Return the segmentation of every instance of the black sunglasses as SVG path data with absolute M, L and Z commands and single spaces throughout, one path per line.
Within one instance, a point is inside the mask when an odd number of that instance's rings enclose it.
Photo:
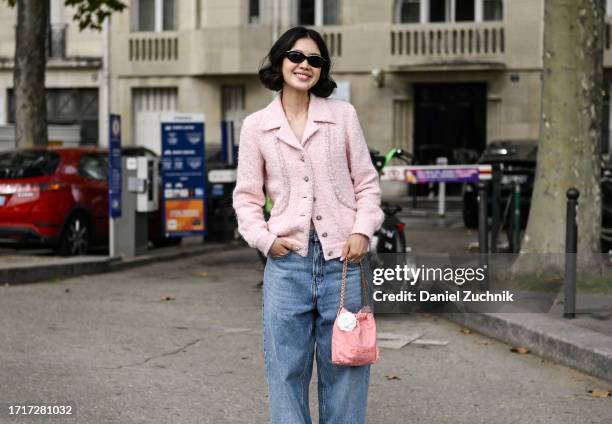
M 315 68 L 321 68 L 325 64 L 326 60 L 322 56 L 316 55 L 311 55 L 307 56 L 303 53 L 299 51 L 292 50 L 286 52 L 285 55 L 291 62 L 297 64 L 302 63 L 306 59 L 309 65 Z

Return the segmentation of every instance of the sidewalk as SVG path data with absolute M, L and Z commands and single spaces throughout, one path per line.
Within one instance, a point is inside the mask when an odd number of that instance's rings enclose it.
M 110 272 L 153 263 L 160 261 L 165 261 L 235 248 L 241 245 L 237 242 L 228 244 L 216 243 L 202 243 L 202 237 L 185 238 L 180 246 L 152 249 L 147 254 L 134 258 L 111 257 L 104 255 L 91 255 L 75 257 L 63 257 L 44 255 L 30 255 L 12 252 L 0 256 L 0 284 L 8 284 L 12 285 L 45 281 L 51 281 L 59 279 L 105 272 Z
M 563 306 L 562 302 L 553 305 L 548 313 L 481 313 L 477 312 L 461 313 L 451 304 L 446 305 L 444 311 L 440 316 L 511 345 L 527 347 L 532 353 L 612 382 L 612 294 L 584 293 L 578 291 L 576 305 L 577 315 L 575 319 L 563 319 Z M 401 204 L 405 208 L 399 215 L 406 224 L 407 242 L 414 253 L 424 255 L 445 252 L 457 255 L 468 254 L 470 244 L 477 243 L 478 234 L 476 230 L 468 230 L 463 226 L 460 209 L 460 202 L 452 201 L 444 219 L 436 217 L 436 201 L 419 200 L 419 210 L 411 210 L 411 201 L 408 197 L 390 200 Z M 563 299 L 562 287 L 557 299 Z

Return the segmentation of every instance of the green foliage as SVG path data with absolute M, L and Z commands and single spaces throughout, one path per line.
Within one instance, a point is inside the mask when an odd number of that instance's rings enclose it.
M 92 29 L 101 30 L 104 20 L 114 12 L 119 12 L 125 9 L 126 5 L 121 0 L 65 0 L 65 5 L 73 7 L 76 9 L 73 19 L 79 23 L 80 31 L 88 28 Z M 16 0 L 6 0 L 10 7 L 14 7 L 16 3 Z
M 116 0 L 65 0 L 65 5 L 74 7 L 76 10 L 73 19 L 79 23 L 80 30 L 88 28 L 99 30 L 101 30 L 104 20 L 114 12 L 121 12 L 126 6 L 122 1 Z M 12 2 L 16 0 L 8 0 Z

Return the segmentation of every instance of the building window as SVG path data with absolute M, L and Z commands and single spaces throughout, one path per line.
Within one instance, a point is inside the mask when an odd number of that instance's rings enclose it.
M 133 27 L 135 31 L 171 31 L 176 30 L 176 0 L 133 0 L 132 4 L 133 18 Z
M 429 22 L 446 22 L 450 21 L 450 0 L 429 0 Z
M 245 108 L 245 89 L 244 85 L 223 85 L 221 92 L 223 119 L 227 120 L 231 120 L 233 116 L 232 114 L 238 112 L 244 112 Z
M 175 0 L 163 0 L 162 4 L 163 10 L 163 18 L 162 16 L 163 24 L 163 31 L 171 31 L 176 29 L 176 12 L 175 14 L 176 9 Z
M 396 2 L 395 15 L 395 19 L 394 19 L 396 23 L 416 23 L 420 22 L 420 0 L 399 0 Z
M 195 25 L 198 30 L 202 27 L 202 0 L 196 0 L 196 23 Z
M 503 18 L 503 0 L 483 0 L 483 19 L 486 21 L 501 21 Z
M 397 0 L 395 10 L 395 22 L 402 23 L 415 23 L 419 22 L 423 23 L 432 22 L 468 22 L 499 21 L 503 19 L 503 0 Z
M 475 0 L 455 0 L 455 22 L 473 22 L 475 19 Z
M 138 3 L 138 8 L 136 11 L 138 15 L 138 24 L 137 31 L 155 31 L 155 0 L 139 0 Z
M 80 126 L 80 131 L 81 145 L 97 145 L 99 133 L 98 130 L 99 119 L 98 110 L 98 89 L 94 88 L 84 88 L 64 89 L 48 88 L 46 91 L 47 115 L 47 121 L 48 125 L 76 125 Z M 8 120 L 10 124 L 14 124 L 15 120 L 15 103 L 14 92 L 12 89 L 8 91 Z
M 258 0 L 249 0 L 249 13 L 248 22 L 252 24 L 259 24 L 260 22 L 260 1 Z
M 339 16 L 340 15 L 339 8 L 339 0 L 323 0 L 323 18 L 322 16 L 323 25 L 338 25 L 340 21 Z
M 300 25 L 315 25 L 315 0 L 299 0 L 299 17 L 298 17 Z
M 298 17 L 298 23 L 301 25 L 314 25 L 318 26 L 325 25 L 338 25 L 340 22 L 339 0 L 299 0 Z

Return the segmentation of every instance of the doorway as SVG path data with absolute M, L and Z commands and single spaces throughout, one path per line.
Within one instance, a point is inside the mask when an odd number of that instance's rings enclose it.
M 486 143 L 486 83 L 443 83 L 439 84 L 415 84 L 414 88 L 415 98 L 415 113 L 414 152 L 420 162 L 435 162 L 435 157 L 429 158 L 423 152 L 438 150 L 448 158 L 450 163 L 454 162 L 453 153 L 458 149 L 472 149 L 479 153 L 484 150 Z
M 447 157 L 449 164 L 463 164 L 473 162 L 486 147 L 486 83 L 439 83 L 437 84 L 414 84 L 415 107 L 414 112 L 414 149 L 415 161 L 420 164 L 436 164 L 436 157 Z M 455 194 L 457 184 L 448 186 L 449 194 Z

